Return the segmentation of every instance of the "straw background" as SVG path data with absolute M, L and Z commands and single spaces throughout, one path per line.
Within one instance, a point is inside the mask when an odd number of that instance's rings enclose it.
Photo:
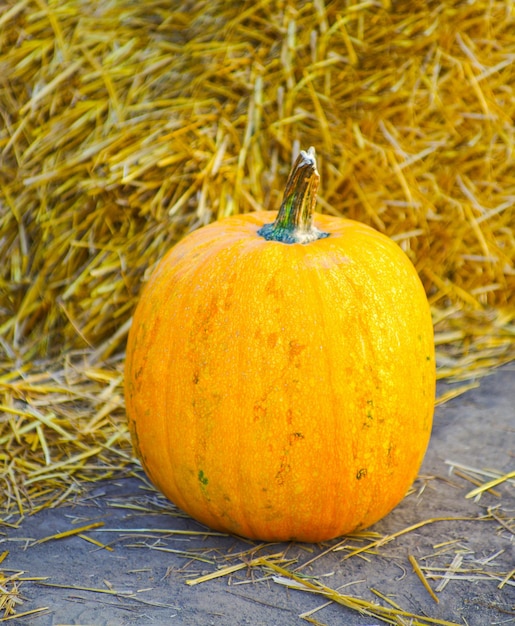
M 278 208 L 290 164 L 299 148 L 316 147 L 321 177 L 319 211 L 361 220 L 393 237 L 411 257 L 423 281 L 434 313 L 440 379 L 454 381 L 475 377 L 514 357 L 515 251 L 515 6 L 511 0 L 444 1 L 388 0 L 291 2 L 286 0 L 147 1 L 6 0 L 0 8 L 0 418 L 0 500 L 5 521 L 53 504 L 80 490 L 82 483 L 130 469 L 132 454 L 125 426 L 122 389 L 124 348 L 131 315 L 143 282 L 164 251 L 185 233 L 212 220 L 238 212 Z

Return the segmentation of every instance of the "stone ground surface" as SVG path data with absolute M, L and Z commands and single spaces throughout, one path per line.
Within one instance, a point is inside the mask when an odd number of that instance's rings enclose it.
M 273 554 L 292 561 L 283 564 L 290 572 L 317 557 L 299 570 L 299 574 L 315 578 L 334 590 L 389 606 L 373 592 L 373 588 L 411 613 L 470 626 L 515 625 L 515 480 L 496 486 L 497 495 L 485 492 L 478 500 L 464 497 L 474 486 L 462 473 L 488 482 L 489 476 L 476 471 L 490 469 L 503 474 L 515 470 L 515 365 L 511 364 L 482 379 L 480 386 L 437 408 L 431 442 L 415 488 L 393 512 L 371 529 L 383 535 L 395 533 L 422 521 L 437 518 L 488 518 L 434 521 L 402 535 L 375 550 L 345 559 L 354 547 L 367 545 L 360 539 L 335 540 L 322 545 L 264 544 L 204 532 L 204 528 L 181 513 L 150 489 L 141 476 L 95 484 L 86 494 L 62 507 L 30 516 L 16 529 L 0 528 L 0 552 L 10 551 L 1 566 L 6 574 L 22 570 L 22 578 L 45 578 L 20 583 L 19 588 L 24 600 L 17 612 L 46 607 L 40 614 L 12 619 L 6 623 L 40 626 L 74 625 L 91 626 L 160 625 L 211 626 L 291 626 L 308 623 L 299 615 L 327 605 L 310 615 L 319 625 L 378 626 L 386 622 L 328 601 L 321 595 L 287 587 L 265 567 L 246 567 L 192 587 L 185 582 L 225 567 Z M 98 522 L 104 525 L 81 534 L 112 548 L 101 548 L 78 536 L 37 543 L 37 539 Z M 415 557 L 440 601 L 436 604 L 414 572 L 408 556 Z M 441 591 L 442 577 L 454 562 L 455 569 Z M 449 388 L 441 383 L 440 394 Z M 339 544 L 340 551 L 327 550 Z

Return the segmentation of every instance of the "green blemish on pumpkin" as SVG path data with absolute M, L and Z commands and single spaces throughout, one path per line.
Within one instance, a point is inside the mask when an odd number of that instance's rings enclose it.
M 199 481 L 203 487 L 207 486 L 207 485 L 209 481 L 205 474 L 204 474 L 203 470 L 199 470 L 198 477 Z

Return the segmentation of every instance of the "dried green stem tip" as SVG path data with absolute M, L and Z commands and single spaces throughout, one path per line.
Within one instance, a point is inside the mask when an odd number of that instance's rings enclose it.
M 313 223 L 313 216 L 316 203 L 316 198 L 320 177 L 318 173 L 314 148 L 310 147 L 308 151 L 301 151 L 293 166 L 287 181 L 282 203 L 274 223 L 264 225 L 257 233 L 267 240 L 290 244 L 295 243 L 305 244 L 330 235 L 316 228 Z

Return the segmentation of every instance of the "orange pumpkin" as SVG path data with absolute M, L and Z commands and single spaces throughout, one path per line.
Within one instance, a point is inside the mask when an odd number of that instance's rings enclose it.
M 179 507 L 212 528 L 262 540 L 320 541 L 366 527 L 385 516 L 404 496 L 419 470 L 430 436 L 434 404 L 435 370 L 432 320 L 425 293 L 415 269 L 403 251 L 388 237 L 359 222 L 313 213 L 319 177 L 313 149 L 300 155 L 290 175 L 280 213 L 257 212 L 231 217 L 201 228 L 185 237 L 159 263 L 144 290 L 134 316 L 127 349 L 125 394 L 129 424 L 135 449 L 148 476 L 156 486 Z

